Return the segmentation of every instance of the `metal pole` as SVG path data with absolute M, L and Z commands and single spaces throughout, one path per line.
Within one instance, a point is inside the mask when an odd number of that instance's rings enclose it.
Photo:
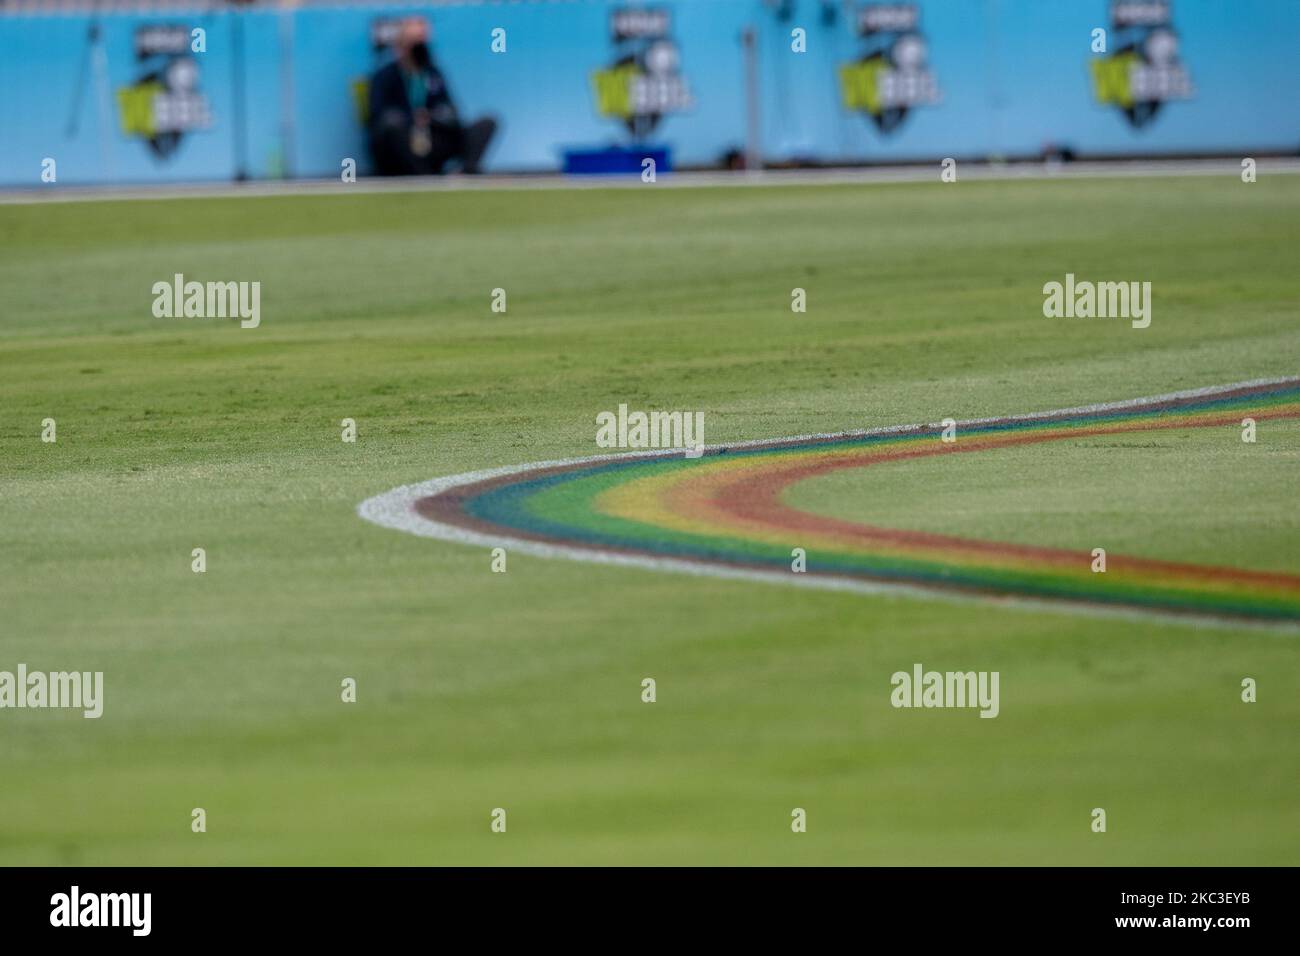
M 751 173 L 761 171 L 763 164 L 761 138 L 761 109 L 756 31 L 753 26 L 746 26 L 742 33 L 741 40 L 743 49 L 745 77 L 744 82 L 747 120 L 746 127 L 745 169 Z
M 231 10 L 227 15 L 231 17 L 232 61 L 232 141 L 234 168 L 234 180 L 243 181 L 248 179 L 247 146 L 246 137 L 245 70 L 243 25 L 243 13 L 238 10 Z
M 293 84 L 293 56 L 295 25 L 295 9 L 286 6 L 279 13 L 281 112 L 280 128 L 281 132 L 281 173 L 286 180 L 294 177 L 295 91 Z
M 97 22 L 94 28 L 95 36 L 92 51 L 92 60 L 96 98 L 97 121 L 101 162 L 101 166 L 108 181 L 116 181 L 116 171 L 112 147 L 112 112 L 110 98 L 110 85 L 108 71 L 108 61 L 103 34 L 102 26 Z

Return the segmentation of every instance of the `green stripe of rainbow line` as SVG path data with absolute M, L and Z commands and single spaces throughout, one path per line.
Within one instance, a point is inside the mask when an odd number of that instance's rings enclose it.
M 938 454 L 965 453 L 1043 441 L 1155 429 L 1236 425 L 1248 415 L 1259 420 L 1300 417 L 1300 383 L 1292 381 L 1237 390 L 1228 394 L 1040 419 L 1011 419 L 963 426 L 957 444 L 940 443 L 937 426 L 906 432 L 806 440 L 708 453 L 698 460 L 672 456 L 630 458 L 543 468 L 455 488 L 417 502 L 417 511 L 435 520 L 490 534 L 589 549 L 738 567 L 788 570 L 792 546 L 806 548 L 809 573 L 994 595 L 1040 598 L 1195 614 L 1300 621 L 1300 576 L 1176 563 L 1109 555 L 1107 575 L 1092 574 L 1090 553 L 1001 543 L 853 524 L 791 509 L 780 496 L 792 482 L 840 468 L 863 467 Z

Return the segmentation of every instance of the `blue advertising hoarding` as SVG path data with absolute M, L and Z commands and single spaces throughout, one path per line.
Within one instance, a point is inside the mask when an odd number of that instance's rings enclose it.
M 494 115 L 502 126 L 485 164 L 489 172 L 558 170 L 565 151 L 638 143 L 670 148 L 676 166 L 716 165 L 726 152 L 745 148 L 747 100 L 743 32 L 755 30 L 762 155 L 768 162 L 874 162 L 1035 155 L 1050 145 L 1081 156 L 1296 151 L 1300 148 L 1300 80 L 1292 62 L 1300 41 L 1300 3 L 1265 0 L 1086 0 L 923 0 L 913 3 L 829 3 L 818 0 L 681 0 L 651 3 L 561 2 L 332 6 L 271 10 L 0 16 L 0 184 L 39 186 L 43 160 L 56 159 L 59 183 L 166 182 L 337 175 L 345 158 L 368 170 L 363 108 L 366 77 L 386 58 L 385 25 L 404 15 L 424 15 L 433 25 L 433 49 L 463 116 Z

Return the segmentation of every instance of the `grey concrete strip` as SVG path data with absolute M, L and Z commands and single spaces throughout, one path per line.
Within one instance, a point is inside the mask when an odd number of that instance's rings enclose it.
M 0 190 L 0 204 L 25 204 L 53 202 L 144 200 L 464 191 L 574 190 L 578 189 L 671 188 L 846 185 L 929 182 L 939 183 L 940 166 L 937 162 L 931 166 L 920 165 L 754 171 L 750 172 L 710 171 L 665 173 L 654 184 L 642 182 L 638 173 L 621 176 L 565 176 L 558 174 L 415 177 L 398 179 L 366 178 L 350 184 L 334 180 L 252 181 L 243 183 L 175 184 L 112 186 L 35 186 L 31 188 Z M 958 181 L 1031 180 L 1219 175 L 1240 178 L 1240 159 L 1229 158 L 1185 160 L 1125 160 L 1060 163 L 1028 162 L 1000 164 L 958 163 Z M 1300 158 L 1260 158 L 1257 176 L 1300 173 Z

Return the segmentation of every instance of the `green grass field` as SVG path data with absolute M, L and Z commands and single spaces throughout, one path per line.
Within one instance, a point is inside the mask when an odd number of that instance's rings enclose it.
M 709 443 L 1058 408 L 1298 372 L 1300 177 L 1206 178 L 763 188 L 421 193 L 0 206 L 0 669 L 104 670 L 104 718 L 65 711 L 0 710 L 0 864 L 1300 864 L 1300 634 L 813 590 L 512 556 L 507 574 L 491 574 L 486 550 L 407 536 L 360 520 L 358 502 L 397 485 L 468 470 L 594 453 L 595 413 L 618 405 L 704 410 Z M 1263 423 L 1256 446 L 1201 431 L 1080 441 L 818 478 L 794 490 L 796 503 L 843 518 L 1085 549 L 1099 536 L 1124 553 L 1298 572 L 1300 426 Z M 916 662 L 941 670 L 1000 670 L 1002 714 L 891 709 L 889 675 Z M 1152 281 L 1153 324 L 1043 318 L 1041 286 L 1070 272 L 1087 279 Z M 261 281 L 262 324 L 153 317 L 151 285 L 180 271 L 189 279 Z M 508 809 L 508 833 L 489 832 L 492 808 Z M 791 808 L 807 809 L 808 833 L 790 833 Z M 340 680 L 358 680 L 358 703 L 340 702 Z M 1239 700 L 1244 676 L 1259 681 L 1258 703 Z M 358 421 L 358 443 L 339 441 L 343 417 Z M 807 289 L 808 313 L 790 312 L 792 288 Z M 1108 833 L 1090 832 L 1092 808 L 1107 809 Z M 191 833 L 191 808 L 207 810 L 208 833 Z M 645 676 L 658 680 L 658 703 L 640 703 Z M 190 572 L 192 548 L 207 549 L 207 573 Z M 508 291 L 507 314 L 489 310 L 494 287 Z M 57 444 L 40 441 L 43 418 L 57 419 Z

